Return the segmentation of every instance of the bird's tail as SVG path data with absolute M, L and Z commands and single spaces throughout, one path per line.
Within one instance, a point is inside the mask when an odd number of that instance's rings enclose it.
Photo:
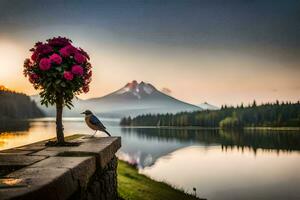
M 102 131 L 105 132 L 108 136 L 112 136 L 111 135 L 108 131 L 104 130 Z

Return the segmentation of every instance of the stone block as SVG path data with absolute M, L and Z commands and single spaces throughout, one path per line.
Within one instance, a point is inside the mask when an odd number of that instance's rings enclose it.
M 29 167 L 34 168 L 63 168 L 70 169 L 72 174 L 72 176 L 75 181 L 79 181 L 81 187 L 85 187 L 87 184 L 90 178 L 94 173 L 96 169 L 96 161 L 95 157 L 90 156 L 88 157 L 51 157 L 40 162 L 34 164 Z
M 29 200 L 40 199 L 46 200 L 55 199 L 66 199 L 70 197 L 74 193 L 78 187 L 78 182 L 73 180 L 71 172 L 69 169 L 61 168 L 37 168 L 27 167 L 22 169 L 21 169 L 14 172 L 4 177 L 7 178 L 17 178 L 22 179 L 21 184 L 28 186 L 26 187 L 20 187 L 18 188 L 14 187 L 2 189 L 0 191 L 0 199 L 12 199 L 10 198 L 19 199 Z
M 38 151 L 29 155 L 34 156 L 44 156 L 51 157 L 56 156 L 60 153 L 65 152 L 63 151 L 50 151 L 46 149 L 40 151 Z
M 34 152 L 34 151 L 22 149 L 13 148 L 13 149 L 4 150 L 0 152 L 0 156 L 5 155 L 26 155 Z
M 45 143 L 41 144 L 30 145 L 26 146 L 18 147 L 15 149 L 24 150 L 35 151 L 33 152 L 45 149 L 47 147 L 43 144 Z
M 121 146 L 121 138 L 119 137 L 106 137 L 96 138 L 97 137 L 88 139 L 83 143 L 79 146 L 70 148 L 66 151 L 57 155 L 62 155 L 66 156 L 71 155 L 95 155 L 97 160 L 97 165 L 98 165 L 102 168 L 104 168 L 109 161 L 114 157 L 114 155 Z
M 0 167 L 3 166 L 27 166 L 39 161 L 40 161 L 46 158 L 46 156 L 35 156 L 17 155 L 1 155 L 0 158 Z

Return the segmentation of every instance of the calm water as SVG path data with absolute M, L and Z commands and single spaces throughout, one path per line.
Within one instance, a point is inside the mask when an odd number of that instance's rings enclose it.
M 228 132 L 215 130 L 151 128 L 122 128 L 118 126 L 118 121 L 104 120 L 104 124 L 113 135 L 122 136 L 122 148 L 118 153 L 118 157 L 138 165 L 140 172 L 158 180 L 162 180 L 192 193 L 192 188 L 196 187 L 198 196 L 214 200 L 225 199 L 300 199 L 300 132 L 268 131 L 258 131 Z M 6 123 L 0 126 L 0 150 L 18 146 L 53 137 L 55 136 L 55 122 L 49 118 L 35 121 L 19 123 L 17 127 Z M 65 135 L 76 134 L 92 134 L 81 119 L 69 118 L 64 121 Z

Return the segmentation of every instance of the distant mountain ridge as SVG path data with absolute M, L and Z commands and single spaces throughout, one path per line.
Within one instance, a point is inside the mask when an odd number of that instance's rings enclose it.
M 106 95 L 102 97 L 93 98 L 85 100 L 79 99 L 73 100 L 74 108 L 70 110 L 65 109 L 64 116 L 80 116 L 79 113 L 86 109 L 90 109 L 95 113 L 101 116 L 106 117 L 115 117 L 134 116 L 151 113 L 153 114 L 160 113 L 174 113 L 186 111 L 199 111 L 203 109 L 198 106 L 181 101 L 162 92 L 156 89 L 152 84 L 143 82 L 143 81 L 139 83 L 135 80 L 128 83 L 123 87 L 116 91 Z M 54 107 L 47 108 L 41 107 L 46 112 L 48 116 L 54 116 L 55 112 Z M 35 101 L 39 101 L 39 96 L 31 96 Z

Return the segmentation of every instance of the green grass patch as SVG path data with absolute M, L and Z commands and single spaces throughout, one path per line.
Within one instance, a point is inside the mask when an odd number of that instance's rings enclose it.
M 139 174 L 136 168 L 135 168 L 123 161 L 118 160 L 118 192 L 120 197 L 126 200 L 200 200 L 192 195 L 186 193 L 180 190 L 176 189 L 165 183 L 152 180 L 146 176 Z

